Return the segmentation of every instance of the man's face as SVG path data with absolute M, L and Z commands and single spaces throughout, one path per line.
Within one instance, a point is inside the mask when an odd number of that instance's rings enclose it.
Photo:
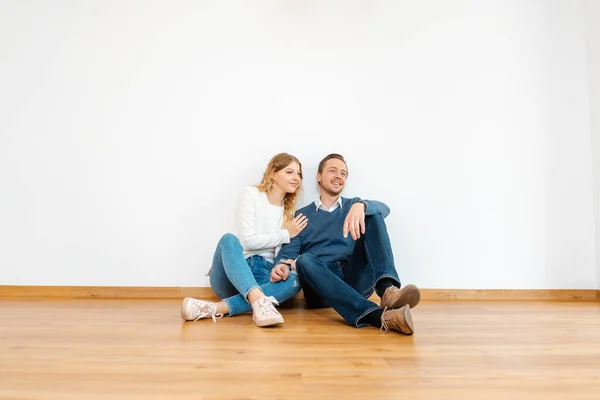
M 345 163 L 338 159 L 331 159 L 326 162 L 322 173 L 317 173 L 317 180 L 320 185 L 321 189 L 331 196 L 338 196 L 343 190 L 346 182 L 347 174 L 347 168 Z

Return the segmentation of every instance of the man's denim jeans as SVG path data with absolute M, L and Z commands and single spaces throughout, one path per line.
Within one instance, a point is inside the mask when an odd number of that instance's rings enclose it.
M 385 223 L 380 214 L 365 217 L 366 232 L 356 241 L 352 255 L 348 263 L 336 262 L 326 264 L 317 257 L 309 253 L 304 253 L 297 258 L 296 265 L 301 284 L 308 306 L 313 308 L 326 307 L 332 307 L 349 323 L 357 327 L 366 326 L 363 317 L 375 310 L 380 309 L 378 305 L 368 300 L 375 289 L 376 283 L 383 278 L 389 278 L 400 287 L 400 281 L 396 271 L 390 241 Z M 384 293 L 378 293 L 381 297 Z
M 273 296 L 280 304 L 290 299 L 299 292 L 300 286 L 296 272 L 292 270 L 287 280 L 274 283 L 270 282 L 270 274 L 273 264 L 259 256 L 254 256 L 244 259 L 243 250 L 238 238 L 232 234 L 225 234 L 220 240 L 214 255 L 212 267 L 210 271 L 210 282 L 213 292 L 228 305 L 230 316 L 253 311 L 247 299 L 248 293 L 253 289 L 259 287 L 266 296 Z

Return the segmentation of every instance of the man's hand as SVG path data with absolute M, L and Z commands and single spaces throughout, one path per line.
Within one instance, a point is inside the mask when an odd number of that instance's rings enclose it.
M 286 280 L 289 275 L 290 271 L 288 266 L 285 264 L 278 264 L 271 270 L 270 279 L 271 282 L 278 282 L 282 280 Z
M 357 240 L 360 236 L 360 235 L 365 233 L 365 212 L 366 206 L 363 202 L 358 202 L 353 204 L 344 222 L 343 231 L 343 237 L 346 238 L 349 232 L 353 240 Z

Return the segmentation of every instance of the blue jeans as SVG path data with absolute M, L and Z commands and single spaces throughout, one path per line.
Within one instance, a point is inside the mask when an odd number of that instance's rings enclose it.
M 372 294 L 378 281 L 384 278 L 390 279 L 399 287 L 400 281 L 396 271 L 390 241 L 385 223 L 381 215 L 377 214 L 367 217 L 365 221 L 366 225 L 365 232 L 355 243 L 351 258 L 346 262 L 325 263 L 313 254 L 307 253 L 300 255 L 296 261 L 296 267 L 307 304 L 310 308 L 332 307 L 350 324 L 359 327 L 367 325 L 363 318 L 368 314 L 376 310 L 380 309 L 379 305 L 367 300 Z M 384 293 L 378 293 L 381 297 Z
M 280 304 L 290 299 L 299 292 L 300 287 L 296 272 L 292 271 L 286 280 L 274 283 L 270 282 L 270 274 L 273 264 L 259 256 L 254 256 L 244 259 L 242 247 L 237 237 L 232 234 L 225 234 L 218 243 L 213 259 L 213 263 L 210 272 L 210 284 L 214 293 L 227 304 L 230 316 L 242 313 L 251 312 L 252 308 L 247 299 L 248 294 L 252 289 L 260 288 L 266 296 L 273 296 Z

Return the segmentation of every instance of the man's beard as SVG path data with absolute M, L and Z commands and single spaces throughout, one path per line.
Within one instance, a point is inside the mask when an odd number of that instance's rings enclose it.
M 343 188 L 341 185 L 340 189 L 337 192 L 332 189 L 331 189 L 328 187 L 323 186 L 323 188 L 326 192 L 328 195 L 332 196 L 336 196 L 340 194 L 342 192 Z

